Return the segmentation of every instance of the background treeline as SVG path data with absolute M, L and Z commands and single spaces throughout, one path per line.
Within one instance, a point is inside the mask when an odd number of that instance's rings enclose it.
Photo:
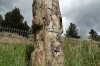
M 28 31 L 32 31 L 32 28 L 29 27 L 27 23 L 27 21 L 24 21 L 24 17 L 21 15 L 20 10 L 20 9 L 16 7 L 11 11 L 10 11 L 5 14 L 5 18 L 4 20 L 1 14 L 0 17 L 0 26 L 3 26 L 3 28 L 8 27 L 11 29 L 15 29 L 13 28 L 17 29 L 21 29 L 20 30 L 22 29 Z M 79 39 L 80 37 L 78 33 L 78 31 L 77 27 L 74 23 L 70 23 L 70 24 L 67 30 L 66 29 L 66 33 L 64 34 L 66 37 L 75 38 Z M 95 30 L 91 29 L 89 33 L 89 38 L 93 40 L 100 41 L 100 37 Z M 29 35 L 25 32 L 22 33 L 27 35 L 25 36 Z M 2 31 L 2 28 L 0 28 L 0 31 Z M 17 32 L 13 30 L 12 30 L 12 32 Z M 5 31 L 10 31 L 6 29 Z M 19 33 L 19 35 L 20 35 L 20 34 Z
M 78 32 L 79 34 L 77 27 L 74 23 L 70 23 L 70 24 L 67 30 L 66 29 L 66 34 L 65 32 L 64 36 L 70 38 L 74 38 L 78 39 L 82 36 L 79 36 Z M 89 32 L 88 40 L 89 39 L 91 39 L 96 41 L 100 41 L 100 37 L 95 30 L 91 29 Z
M 4 17 L 6 18 L 4 20 L 1 14 L 0 17 L 0 26 L 4 27 L 3 28 L 7 27 L 11 29 L 14 29 L 14 28 L 20 30 L 22 29 L 28 31 L 30 30 L 30 28 L 27 23 L 27 21 L 24 21 L 24 17 L 22 15 L 21 16 L 20 9 L 16 7 L 11 11 L 7 12 Z M 13 30 L 12 30 L 12 32 L 16 32 Z M 25 34 L 25 32 L 22 33 Z M 7 31 L 9 30 L 4 30 Z
M 21 14 L 19 8 L 16 8 L 16 7 L 11 11 L 10 11 L 5 14 L 5 18 L 4 20 L 1 14 L 0 17 L 0 25 L 3 26 L 10 27 L 11 28 L 15 28 L 22 29 L 29 30 L 29 25 L 28 27 L 27 21 L 24 21 L 24 18 Z

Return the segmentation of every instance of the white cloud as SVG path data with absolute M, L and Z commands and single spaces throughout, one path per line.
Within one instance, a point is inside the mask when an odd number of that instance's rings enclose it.
M 69 25 L 70 25 L 71 20 L 67 19 L 64 17 L 62 18 L 63 26 L 63 33 L 66 33 L 66 29 L 67 30 Z

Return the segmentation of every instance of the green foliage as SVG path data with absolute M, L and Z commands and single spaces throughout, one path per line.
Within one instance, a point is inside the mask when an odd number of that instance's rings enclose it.
M 0 26 L 3 21 L 3 18 L 1 14 L 0 17 Z
M 63 43 L 63 47 L 65 59 L 66 60 L 65 62 L 65 66 L 100 66 L 99 64 L 100 62 L 100 47 L 95 44 L 92 44 L 86 41 L 81 41 L 81 45 L 80 43 L 77 43 L 77 45 L 75 44 L 76 42 L 73 43 L 76 45 L 72 46 L 74 45 L 69 43 L 72 41 L 70 38 L 71 41 L 66 41 L 66 39 Z M 0 43 L 0 66 L 29 66 L 29 64 L 31 53 L 34 49 L 33 46 L 33 44 L 3 44 L 1 45 Z
M 29 30 L 29 27 L 26 20 L 24 23 L 24 29 Z
M 70 25 L 68 29 L 67 28 L 65 36 L 67 37 L 76 38 L 80 38 L 80 36 L 78 36 L 78 29 L 76 29 L 76 25 L 72 23 L 70 23 Z
M 29 26 L 28 26 L 26 21 L 24 22 L 23 23 L 24 18 L 21 14 L 19 8 L 16 8 L 16 7 L 11 11 L 7 12 L 5 15 L 5 19 L 3 23 L 2 22 L 2 26 L 4 26 L 14 28 L 20 29 L 29 30 Z
M 100 41 L 100 37 L 96 32 L 96 30 L 95 32 L 92 28 L 89 33 L 90 35 L 89 34 L 90 39 L 98 41 Z
M 31 66 L 29 64 L 31 53 L 34 49 L 32 44 L 7 44 L 3 45 L 0 45 L 0 66 Z

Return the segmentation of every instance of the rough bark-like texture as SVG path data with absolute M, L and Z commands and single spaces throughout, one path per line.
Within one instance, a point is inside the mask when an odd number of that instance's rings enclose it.
M 58 0 L 34 0 L 33 3 L 32 8 L 33 6 L 33 18 L 34 16 L 33 23 L 33 31 L 35 38 L 34 36 L 35 45 L 34 43 L 35 50 L 32 52 L 31 57 L 31 66 L 63 66 L 64 64 L 64 57 L 61 45 L 62 45 L 61 42 L 61 36 L 60 38 L 62 31 L 63 33 L 62 28 L 62 20 L 60 12 L 59 4 Z

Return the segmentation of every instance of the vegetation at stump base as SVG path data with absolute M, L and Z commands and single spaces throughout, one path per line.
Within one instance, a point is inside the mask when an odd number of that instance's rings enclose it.
M 74 38 L 80 38 L 80 36 L 78 36 L 78 29 L 76 29 L 76 25 L 72 23 L 70 23 L 70 25 L 68 29 L 67 28 L 66 32 L 65 36 L 67 37 Z
M 2 23 L 1 25 L 4 26 L 14 28 L 20 29 L 29 30 L 29 26 L 27 25 L 27 21 L 24 22 L 24 20 L 23 22 L 24 18 L 21 14 L 19 8 L 15 7 L 12 11 L 7 12 L 5 15 L 5 19 Z
M 90 39 L 98 41 L 100 40 L 100 37 L 97 33 L 97 32 L 92 29 L 91 29 L 89 33 L 90 35 L 89 34 Z

